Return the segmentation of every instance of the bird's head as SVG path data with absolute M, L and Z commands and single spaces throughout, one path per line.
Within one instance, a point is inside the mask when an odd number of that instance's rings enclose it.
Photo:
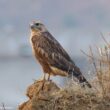
M 46 27 L 39 21 L 33 21 L 32 23 L 31 21 L 30 27 L 32 32 L 43 32 L 47 31 Z

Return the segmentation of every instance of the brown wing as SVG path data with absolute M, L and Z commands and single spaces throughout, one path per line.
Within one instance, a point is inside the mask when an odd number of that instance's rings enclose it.
M 35 49 L 39 51 L 43 56 L 44 57 L 45 57 L 46 62 L 51 66 L 62 70 L 67 72 L 69 71 L 73 71 L 73 67 L 76 65 L 74 63 L 66 52 L 63 48 L 58 42 L 58 40 L 57 42 L 53 36 L 52 38 L 52 35 L 50 33 L 47 32 L 43 33 L 42 34 L 40 37 L 35 37 L 39 39 L 34 39 L 34 45 Z
M 68 61 L 72 63 L 73 64 L 75 64 L 71 59 L 67 52 L 66 52 L 57 40 L 48 32 L 44 32 L 43 34 L 48 41 L 53 44 L 54 53 L 55 52 L 59 52 L 57 53 L 59 54 L 63 57 Z

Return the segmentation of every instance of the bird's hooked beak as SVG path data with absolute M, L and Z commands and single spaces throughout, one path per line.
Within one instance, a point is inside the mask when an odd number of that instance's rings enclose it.
M 34 21 L 32 22 L 31 22 L 29 26 L 30 26 L 31 30 L 35 29 L 35 21 Z

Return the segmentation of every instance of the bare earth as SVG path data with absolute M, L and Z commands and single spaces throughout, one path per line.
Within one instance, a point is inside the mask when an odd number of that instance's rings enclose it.
M 43 92 L 42 90 L 39 91 L 40 87 L 41 89 L 42 82 L 36 81 L 32 85 L 28 87 L 26 95 L 28 96 L 29 100 L 26 102 L 25 102 L 19 106 L 19 110 L 110 110 L 110 99 L 108 98 L 103 98 L 99 95 L 93 90 L 86 88 L 82 88 L 76 84 L 72 84 L 67 87 L 66 87 L 63 89 L 58 87 L 54 82 L 50 81 L 46 81 Z

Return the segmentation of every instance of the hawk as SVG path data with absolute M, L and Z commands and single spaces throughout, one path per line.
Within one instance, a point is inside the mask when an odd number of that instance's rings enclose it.
M 55 75 L 53 76 L 57 75 L 64 76 L 69 76 L 73 75 L 75 77 L 79 80 L 79 83 L 83 83 L 85 82 L 87 86 L 91 88 L 91 86 L 84 76 L 83 77 L 82 73 L 78 67 L 77 67 L 68 54 L 61 45 L 49 32 L 46 28 L 45 25 L 38 21 L 34 21 L 30 24 L 31 32 L 31 36 L 30 38 L 34 55 L 35 55 L 35 57 L 38 61 L 42 67 L 43 68 L 44 76 L 44 81 L 45 79 L 45 74 L 48 74 L 48 80 L 50 79 L 50 75 Z

